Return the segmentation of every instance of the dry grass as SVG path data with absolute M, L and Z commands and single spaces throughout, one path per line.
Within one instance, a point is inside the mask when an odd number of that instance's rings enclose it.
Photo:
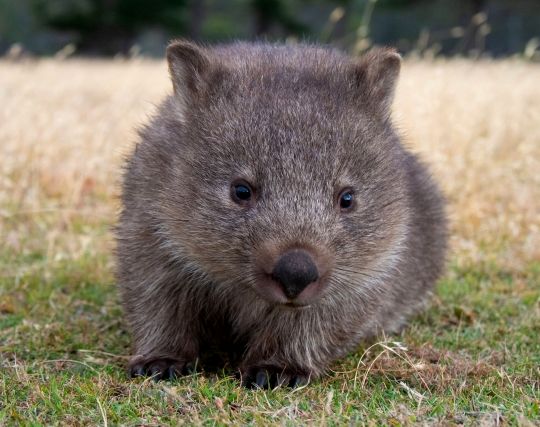
M 453 224 L 454 246 L 459 256 L 474 261 L 485 258 L 500 263 L 509 268 L 519 269 L 527 262 L 540 259 L 540 66 L 512 61 L 476 63 L 463 61 L 430 64 L 414 63 L 406 64 L 398 93 L 397 112 L 398 121 L 412 147 L 420 151 L 431 164 L 449 199 Z
M 112 224 L 115 213 L 121 160 L 135 140 L 135 126 L 143 121 L 152 108 L 168 89 L 167 74 L 164 64 L 145 62 L 108 62 L 92 61 L 60 63 L 52 61 L 18 64 L 0 63 L 0 97 L 3 107 L 0 112 L 0 230 L 6 234 L 8 244 L 14 249 L 28 252 L 34 249 L 31 235 L 40 238 L 36 245 L 41 246 L 46 239 L 48 245 L 48 255 L 53 258 L 76 257 L 89 248 L 101 250 L 103 242 L 94 241 L 93 236 L 71 236 L 73 218 L 82 218 L 93 223 L 105 220 Z M 52 211 L 44 225 L 35 222 L 45 220 L 41 214 Z
M 540 66 L 510 61 L 477 63 L 461 61 L 431 63 L 408 62 L 404 65 L 396 103 L 396 120 L 408 144 L 431 164 L 449 199 L 453 224 L 454 247 L 462 260 L 495 259 L 516 270 L 531 260 L 540 260 L 540 99 Z M 0 230 L 7 235 L 7 242 L 15 249 L 22 249 L 20 242 L 24 240 L 27 249 L 28 223 L 18 221 L 15 229 L 5 223 L 14 215 L 31 217 L 35 212 L 56 211 L 56 220 L 40 233 L 40 239 L 48 239 L 51 254 L 61 256 L 62 251 L 72 254 L 93 246 L 93 242 L 70 240 L 69 246 L 55 244 L 68 236 L 72 214 L 103 218 L 110 221 L 115 213 L 121 159 L 136 139 L 134 128 L 145 119 L 169 88 L 165 64 L 160 62 L 136 61 L 126 62 L 75 61 L 65 62 L 44 61 L 24 64 L 0 63 L 0 98 L 3 107 L 0 111 Z
M 0 423 L 90 424 L 119 423 L 165 424 L 180 417 L 194 423 L 293 423 L 357 422 L 367 416 L 385 424 L 405 424 L 421 420 L 443 422 L 498 422 L 502 414 L 514 424 L 540 417 L 538 328 L 540 320 L 540 66 L 516 61 L 487 62 L 443 61 L 433 63 L 406 61 L 398 90 L 395 119 L 408 144 L 428 161 L 449 198 L 452 221 L 452 269 L 439 285 L 439 296 L 429 311 L 414 322 L 402 338 L 409 350 L 388 340 L 339 364 L 331 376 L 301 391 L 245 392 L 230 378 L 199 375 L 169 386 L 127 382 L 122 367 L 129 342 L 122 328 L 112 277 L 110 225 L 115 221 L 121 161 L 136 139 L 135 127 L 143 121 L 170 88 L 165 63 L 148 61 L 44 61 L 21 63 L 0 62 L 0 243 L 0 373 Z

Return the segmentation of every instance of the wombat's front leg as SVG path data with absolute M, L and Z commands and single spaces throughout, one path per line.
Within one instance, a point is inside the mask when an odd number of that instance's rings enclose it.
M 130 360 L 128 370 L 131 377 L 152 376 L 155 380 L 170 379 L 190 373 L 195 367 L 198 356 L 198 325 L 191 314 L 191 308 L 182 294 L 182 288 L 172 281 L 162 284 L 155 280 L 149 286 L 143 278 L 135 285 L 130 286 L 128 291 L 124 290 L 123 298 L 124 307 L 133 337 L 133 347 L 134 357 Z M 168 280 L 163 275 L 162 280 Z
M 154 321 L 145 325 L 144 330 L 137 330 L 133 329 L 133 333 L 136 338 L 134 342 L 134 355 L 129 363 L 128 370 L 131 377 L 144 376 L 151 376 L 156 380 L 171 379 L 194 372 L 198 356 L 198 347 L 195 337 L 183 329 L 181 324 L 175 323 L 166 324 L 164 318 L 157 313 Z
M 151 376 L 154 380 L 169 379 L 173 379 L 190 373 L 194 371 L 196 366 L 198 355 L 198 351 L 195 339 L 190 335 L 175 329 L 177 325 L 171 324 L 167 326 L 172 330 L 167 330 L 156 323 L 151 325 L 146 326 L 151 329 L 152 336 L 145 339 L 135 341 L 135 354 L 129 362 L 128 371 L 131 377 L 146 376 Z
M 312 355 L 312 349 L 308 348 L 301 342 L 301 338 L 295 334 L 287 337 L 271 336 L 272 331 L 268 330 L 258 336 L 254 337 L 248 346 L 239 370 L 242 384 L 249 388 L 274 388 L 278 386 L 293 387 L 304 385 L 319 375 L 325 368 L 319 369 L 323 362 Z

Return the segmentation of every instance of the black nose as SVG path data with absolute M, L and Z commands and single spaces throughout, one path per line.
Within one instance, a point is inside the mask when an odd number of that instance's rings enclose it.
M 319 277 L 318 269 L 310 255 L 304 250 L 295 249 L 285 252 L 278 260 L 272 272 L 273 278 L 280 283 L 286 296 L 291 299 L 295 298 L 311 283 L 315 282 Z

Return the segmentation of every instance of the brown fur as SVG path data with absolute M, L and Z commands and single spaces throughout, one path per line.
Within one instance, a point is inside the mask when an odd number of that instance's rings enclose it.
M 347 354 L 362 340 L 381 331 L 396 332 L 422 304 L 443 269 L 446 240 L 446 224 L 441 196 L 423 164 L 402 146 L 390 122 L 390 109 L 401 60 L 393 50 L 379 48 L 356 60 L 334 50 L 304 45 L 295 47 L 240 43 L 208 49 L 185 42 L 174 42 L 167 53 L 174 90 L 141 133 L 141 140 L 128 162 L 123 185 L 123 207 L 118 227 L 118 280 L 127 319 L 131 329 L 135 355 L 130 365 L 132 375 L 154 375 L 160 379 L 184 373 L 208 348 L 233 350 L 245 383 L 264 386 L 286 383 L 293 385 L 322 374 L 331 362 Z M 301 305 L 287 304 L 269 272 L 281 253 L 291 248 L 306 250 L 323 273 Z M 255 196 L 248 206 L 239 206 L 230 197 L 231 182 L 241 177 L 253 185 Z M 341 188 L 354 188 L 354 210 L 344 213 L 335 205 Z M 273 285 L 276 299 L 266 292 Z

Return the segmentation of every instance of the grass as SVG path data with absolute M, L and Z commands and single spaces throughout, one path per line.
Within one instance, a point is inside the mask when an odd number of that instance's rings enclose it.
M 326 377 L 304 388 L 294 390 L 250 391 L 240 388 L 230 372 L 194 375 L 169 383 L 127 379 L 124 368 L 130 343 L 121 315 L 113 277 L 111 228 L 118 208 L 118 176 L 121 159 L 135 141 L 134 129 L 169 88 L 164 63 L 141 61 L 42 61 L 35 63 L 0 63 L 0 239 L 0 410 L 0 425 L 191 424 L 386 424 L 485 424 L 534 425 L 540 421 L 540 98 L 540 67 L 509 60 L 497 62 L 406 62 L 396 101 L 396 120 L 408 144 L 431 164 L 448 197 L 452 222 L 452 251 L 447 274 L 440 282 L 430 307 L 414 319 L 405 333 L 366 343 L 348 358 L 335 364 Z

